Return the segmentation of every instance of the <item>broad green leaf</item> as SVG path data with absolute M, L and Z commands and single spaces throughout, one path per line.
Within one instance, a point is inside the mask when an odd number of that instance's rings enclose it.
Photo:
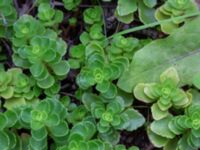
M 200 89 L 200 73 L 199 73 L 195 75 L 192 82 L 194 86 L 198 89 Z
M 158 80 L 161 73 L 168 68 L 172 66 L 176 69 L 179 75 L 181 81 L 180 85 L 191 84 L 193 79 L 194 75 L 200 72 L 200 53 L 198 49 L 200 46 L 199 36 L 200 30 L 199 26 L 200 22 L 200 16 L 192 20 L 179 29 L 172 33 L 169 37 L 162 39 L 154 41 L 144 47 L 135 53 L 132 63 L 127 71 L 121 77 L 118 82 L 118 86 L 122 89 L 128 92 L 131 92 L 137 83 L 144 83 L 146 82 L 150 83 Z

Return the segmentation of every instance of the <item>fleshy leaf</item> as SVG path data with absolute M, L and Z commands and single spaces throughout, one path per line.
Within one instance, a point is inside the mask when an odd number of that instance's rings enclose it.
M 175 134 L 172 134 L 174 133 L 170 131 L 168 127 L 168 124 L 171 119 L 170 115 L 169 117 L 167 117 L 163 119 L 155 121 L 152 123 L 151 122 L 150 129 L 150 130 L 156 134 L 165 138 L 167 138 L 171 139 L 175 137 Z
M 169 115 L 169 112 L 168 111 L 164 111 L 160 110 L 160 109 L 157 104 L 153 104 L 151 108 L 152 115 L 155 120 L 159 120 L 164 118 Z
M 134 12 L 137 10 L 137 5 L 136 1 L 130 0 L 125 0 L 127 1 L 122 0 L 118 0 L 117 11 L 120 16 L 124 16 Z
M 135 86 L 137 87 L 135 87 L 133 92 L 135 97 L 139 100 L 144 102 L 147 103 L 151 103 L 155 101 L 155 99 L 150 99 L 144 92 L 145 86 L 146 88 L 148 84 L 140 83 Z
M 153 132 L 152 132 L 150 128 L 147 129 L 148 136 L 153 145 L 160 148 L 164 146 L 168 143 L 169 139 L 158 135 Z

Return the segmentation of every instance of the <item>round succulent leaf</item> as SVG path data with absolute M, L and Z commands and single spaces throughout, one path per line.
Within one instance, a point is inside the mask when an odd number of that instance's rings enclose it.
M 60 119 L 58 115 L 54 113 L 53 113 L 49 115 L 46 121 L 46 125 L 50 127 L 52 126 L 56 126 L 60 123 Z
M 41 149 L 42 150 L 46 148 L 47 146 L 47 138 L 45 138 L 41 140 L 37 140 L 32 137 L 31 137 L 29 141 L 29 145 L 30 149 L 37 150 Z
M 123 129 L 124 129 L 128 131 L 132 131 L 137 129 L 142 126 L 145 122 L 145 119 L 137 110 L 130 108 L 126 109 L 121 115 L 121 119 L 125 121 L 120 122 L 122 123 L 116 128 Z
M 108 110 L 110 110 L 114 113 L 119 113 L 123 111 L 125 107 L 124 100 L 121 98 L 123 97 L 117 96 L 114 100 L 109 103 L 108 102 L 107 109 Z
M 152 8 L 157 4 L 157 0 L 143 0 L 144 4 L 148 7 Z
M 89 149 L 102 150 L 106 149 L 103 147 L 105 147 L 103 142 L 100 140 L 92 140 L 88 142 L 88 145 Z
M 5 99 L 9 99 L 13 96 L 14 92 L 14 87 L 10 86 L 8 86 L 5 90 L 0 92 L 0 96 L 4 98 Z
M 183 135 L 183 136 L 178 142 L 177 148 L 182 149 L 191 149 L 192 150 L 196 148 L 190 146 L 188 142 L 188 134 L 189 133 Z
M 169 115 L 169 114 L 168 110 L 166 110 L 164 111 L 159 108 L 157 103 L 153 104 L 151 107 L 151 111 L 152 115 L 155 120 L 159 120 L 164 118 Z
M 69 141 L 83 141 L 84 139 L 84 137 L 79 133 L 72 133 L 74 134 L 70 134 L 68 140 Z
M 195 138 L 200 138 L 200 129 L 192 129 L 191 132 L 192 135 L 193 133 L 193 136 L 197 137 Z
M 49 101 L 48 100 L 45 100 L 41 101 L 35 106 L 35 110 L 41 112 L 43 112 L 47 114 L 50 113 L 51 109 L 51 106 Z M 46 115 L 45 114 L 45 116 L 46 116 Z
M 8 150 L 10 145 L 10 141 L 9 137 L 4 131 L 0 131 L 0 149 L 3 150 Z
M 169 68 L 163 72 L 160 76 L 160 81 L 163 82 L 167 79 L 171 79 L 176 86 L 180 81 L 180 80 L 177 70 L 173 67 L 171 67 Z
M 8 131 L 6 131 L 7 136 L 8 135 L 10 142 L 9 148 L 12 149 L 16 148 L 17 140 L 16 134 L 12 132 Z
M 44 127 L 41 128 L 37 130 L 33 130 L 32 128 L 31 132 L 32 138 L 33 138 L 38 141 L 40 141 L 46 138 L 48 134 L 46 128 Z
M 181 134 L 185 131 L 181 129 L 183 128 L 179 128 L 176 124 L 176 120 L 174 119 L 173 119 L 169 122 L 168 126 L 171 132 L 172 131 L 174 134 L 179 135 Z
M 112 120 L 111 125 L 115 127 L 115 126 L 119 126 L 121 122 L 121 119 L 119 115 L 114 115 L 113 118 L 113 122 Z
M 85 46 L 91 41 L 89 34 L 86 32 L 82 32 L 82 33 L 79 38 L 80 38 L 81 43 Z
M 117 130 L 111 129 L 107 132 L 105 133 L 99 133 L 98 135 L 101 140 L 106 142 L 107 143 L 114 145 L 117 145 L 119 142 L 120 138 L 120 134 Z M 109 148 L 108 150 L 110 150 Z
M 53 76 L 49 75 L 48 74 L 47 78 L 43 79 L 44 80 L 37 81 L 37 85 L 41 88 L 43 89 L 47 89 L 51 87 L 51 85 L 52 87 L 55 82 L 55 80 Z
M 65 60 L 61 61 L 55 64 L 52 64 L 51 67 L 56 75 L 60 76 L 64 76 L 65 75 L 69 72 L 70 68 L 70 66 L 68 62 L 69 61 L 63 61 Z
M 13 109 L 18 107 L 25 106 L 27 104 L 25 99 L 22 97 L 16 98 L 18 97 L 12 97 L 14 98 L 10 98 L 10 99 L 5 101 L 4 106 L 6 108 L 9 110 L 13 110 Z
M 158 106 L 160 110 L 165 111 L 167 111 L 171 106 L 172 108 L 172 104 L 171 99 L 166 98 L 166 99 L 162 97 L 157 101 L 157 106 Z
M 5 114 L 0 113 L 0 130 L 2 130 L 6 127 L 8 118 L 4 115 Z
M 38 17 L 40 20 L 47 21 L 52 19 L 55 14 L 55 10 L 52 8 L 51 8 L 50 4 L 46 3 L 41 3 L 38 8 Z
M 56 50 L 49 49 L 48 50 L 44 55 L 43 57 L 44 61 L 48 63 L 49 62 L 51 62 L 56 59 L 57 55 L 55 51 Z
M 89 58 L 92 54 L 96 52 L 102 54 L 103 54 L 104 51 L 102 47 L 97 43 L 94 42 L 86 46 L 85 52 L 86 58 Z
M 109 131 L 110 127 L 111 126 L 104 126 L 100 123 L 97 124 L 97 129 L 99 132 L 100 133 L 105 133 Z
M 104 98 L 111 99 L 115 98 L 115 97 L 117 94 L 117 90 L 116 86 L 112 83 L 111 83 L 108 90 L 104 93 L 101 93 L 101 94 Z
M 31 119 L 31 114 L 32 108 L 28 107 L 23 109 L 22 110 L 20 113 L 20 117 L 22 120 L 23 121 L 27 123 L 30 123 Z
M 97 84 L 96 87 L 96 88 L 99 92 L 104 93 L 109 89 L 110 83 L 109 81 L 104 81 L 106 80 L 102 81 L 102 82 Z
M 76 81 L 80 88 L 83 89 L 87 89 L 91 86 L 95 84 L 95 82 L 93 74 L 91 72 L 85 71 L 86 72 L 82 72 L 77 76 Z
M 115 16 L 118 20 L 119 21 L 126 24 L 130 24 L 134 19 L 134 14 L 132 13 L 122 16 L 117 12 L 119 11 L 115 11 Z
M 155 101 L 155 99 L 152 99 L 147 96 L 144 92 L 144 89 L 149 85 L 144 83 L 140 83 L 136 85 L 133 91 L 135 97 L 139 100 L 146 103 L 151 103 Z
M 160 89 L 158 88 L 160 88 L 158 84 L 154 83 L 149 83 L 151 84 L 146 84 L 146 86 L 144 88 L 144 92 L 148 98 L 149 97 L 151 99 L 157 100 L 160 96 L 161 94 L 160 93 Z
M 196 138 L 193 134 L 189 134 L 187 141 L 190 146 L 194 148 L 199 148 L 200 146 L 200 138 Z
M 164 118 L 163 119 L 154 121 L 155 122 L 151 123 L 150 128 L 151 131 L 160 136 L 165 138 L 172 139 L 176 136 L 175 135 L 173 132 L 171 132 L 168 126 L 169 123 L 172 118 L 173 117 L 169 116 Z
M 51 126 L 49 129 L 52 135 L 56 137 L 61 137 L 67 135 L 69 133 L 69 129 L 68 125 L 65 121 L 61 121 L 58 125 L 54 126 Z
M 71 135 L 74 134 L 78 133 L 79 134 L 86 140 L 88 140 L 92 138 L 96 132 L 96 128 L 93 122 L 89 121 L 85 121 L 81 122 L 77 124 L 73 127 L 71 131 Z
M 33 64 L 30 68 L 30 70 L 31 74 L 35 77 L 38 77 L 44 72 L 45 68 L 43 64 L 39 63 L 37 63 Z
M 160 148 L 164 146 L 168 143 L 169 139 L 161 136 L 157 134 L 150 130 L 152 129 L 148 128 L 147 129 L 147 133 L 150 140 L 152 144 L 156 147 Z
M 128 0 L 125 2 L 123 0 L 119 0 L 118 3 L 117 7 L 117 11 L 120 16 L 124 16 L 134 12 L 137 10 L 137 2 L 136 1 Z
M 84 58 L 85 52 L 85 46 L 81 44 L 74 46 L 70 49 L 70 56 L 74 58 Z
M 191 93 L 187 92 L 189 93 L 186 93 L 182 90 L 179 89 L 173 92 L 172 101 L 174 106 L 178 108 L 182 108 L 181 107 L 183 108 L 187 106 L 191 103 L 192 100 L 190 99 L 193 98 L 188 95 Z
M 85 107 L 86 107 L 90 112 L 92 103 L 94 103 L 102 100 L 101 99 L 99 96 L 98 96 L 94 94 L 87 92 L 85 92 L 82 96 L 82 101 Z
M 18 120 L 18 115 L 15 111 L 11 110 L 7 110 L 4 114 L 7 119 L 7 125 L 5 126 L 10 127 L 11 127 L 15 125 Z
M 69 64 L 71 69 L 77 69 L 81 67 L 81 61 L 80 60 L 72 59 L 68 59 Z

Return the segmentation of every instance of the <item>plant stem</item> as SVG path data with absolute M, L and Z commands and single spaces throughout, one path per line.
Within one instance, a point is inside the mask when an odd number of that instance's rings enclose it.
M 132 28 L 116 33 L 111 36 L 108 37 L 108 39 L 110 39 L 116 36 L 121 35 L 127 34 L 130 33 L 141 30 L 152 27 L 156 26 L 161 24 L 168 23 L 175 19 L 183 19 L 196 16 L 199 15 L 200 15 L 200 12 L 196 12 L 192 13 L 185 15 L 172 18 L 160 21 L 155 22 L 148 24 Z

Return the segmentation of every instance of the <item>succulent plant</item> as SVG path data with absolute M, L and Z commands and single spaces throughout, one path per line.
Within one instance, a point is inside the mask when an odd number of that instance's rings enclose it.
M 129 37 L 130 38 L 126 38 L 122 36 L 115 36 L 112 41 L 110 47 L 109 45 L 106 49 L 108 53 L 110 60 L 112 60 L 119 56 L 123 56 L 129 58 L 129 60 L 132 60 L 133 55 L 136 49 L 139 45 L 139 40 L 135 38 Z
M 69 53 L 71 58 L 69 60 L 70 68 L 77 69 L 81 67 L 84 63 L 85 59 L 85 46 L 82 44 L 78 44 L 80 45 L 76 45 L 70 48 L 70 52 Z
M 38 35 L 44 34 L 45 30 L 44 26 L 37 20 L 31 16 L 29 15 L 23 15 L 14 23 L 13 28 L 14 32 L 14 36 L 12 40 L 12 44 L 13 42 L 14 46 L 19 47 L 26 45 L 26 44 L 33 36 Z
M 69 131 L 68 124 L 65 120 L 67 113 L 66 109 L 65 108 L 57 99 L 53 98 L 48 98 L 42 101 L 41 101 L 33 107 L 26 107 L 22 110 L 20 114 L 21 118 L 21 122 L 29 128 L 31 128 L 31 135 L 32 135 L 29 141 L 29 147 L 35 149 L 45 149 L 48 147 L 47 142 L 47 136 L 50 135 L 53 140 L 58 144 L 63 144 L 64 140 L 66 143 L 66 136 L 68 135 Z
M 175 68 L 171 67 L 172 68 L 169 68 L 160 75 L 160 83 L 141 83 L 137 85 L 134 89 L 134 94 L 137 99 L 146 103 L 154 103 L 151 108 L 152 114 L 154 119 L 157 120 L 161 119 L 169 115 L 168 109 L 172 107 L 178 109 L 182 109 L 186 107 L 191 103 L 192 97 L 190 93 L 186 92 L 179 88 L 178 84 L 180 80 L 177 72 Z
M 155 21 L 154 15 L 155 9 L 152 7 L 155 7 L 157 3 L 157 0 L 129 0 L 125 1 L 121 0 L 118 0 L 117 9 L 116 7 L 115 14 L 116 18 L 121 22 L 128 24 L 132 22 L 134 19 L 134 14 L 138 9 L 139 17 L 140 21 L 144 23 L 145 24 L 151 23 Z
M 0 87 L 0 98 L 1 96 L 4 100 L 5 98 L 4 107 L 6 107 L 8 109 L 13 109 L 14 107 L 18 107 L 24 105 L 34 103 L 39 99 L 37 98 L 40 94 L 40 90 L 37 87 L 34 81 L 26 75 L 22 73 L 22 70 L 18 68 L 13 68 L 6 71 L 3 71 L 5 70 L 0 71 L 0 82 L 1 80 Z
M 102 32 L 103 31 L 101 25 L 99 24 L 95 24 L 90 27 L 88 32 L 84 32 L 80 35 L 80 39 L 81 43 L 85 46 L 92 42 L 96 42 L 100 44 L 101 46 L 105 47 L 107 44 L 108 43 L 105 36 Z
M 157 147 L 163 147 L 167 150 L 174 149 L 187 150 L 185 149 L 197 150 L 200 146 L 199 142 L 200 138 L 200 133 L 199 135 L 200 127 L 200 106 L 198 105 L 192 105 L 185 109 L 185 114 L 172 117 L 174 116 L 169 116 L 163 119 L 151 123 L 148 134 L 149 134 L 149 137 L 153 144 Z
M 86 47 L 86 65 L 82 68 L 80 73 L 77 78 L 77 82 L 80 88 L 84 89 L 88 89 L 90 87 L 95 85 L 97 90 L 105 97 L 108 98 L 113 98 L 117 95 L 117 91 L 116 87 L 111 81 L 116 79 L 119 78 L 122 73 L 126 68 L 128 65 L 128 60 L 124 57 L 120 57 L 116 58 L 113 62 L 109 63 L 106 63 L 106 58 L 105 60 L 104 52 L 102 47 L 96 43 L 92 43 Z
M 180 25 L 186 21 L 186 19 L 173 19 L 175 17 L 184 15 L 189 13 L 196 12 L 198 11 L 198 7 L 196 3 L 192 0 L 167 0 L 162 6 L 157 9 L 155 13 L 155 18 L 159 21 L 163 21 L 161 20 L 172 18 L 172 20 L 174 21 L 167 23 L 161 23 L 161 30 L 166 33 L 169 34 L 173 32 L 176 29 L 180 27 Z
M 62 0 L 64 4 L 65 9 L 70 10 L 74 10 L 78 7 L 81 2 L 81 0 Z
M 119 96 L 113 99 L 108 101 L 108 103 L 104 103 L 104 101 L 107 102 L 107 100 L 102 97 L 98 97 L 97 95 L 88 93 L 84 93 L 82 100 L 86 108 L 90 111 L 91 111 L 93 117 L 96 118 L 97 122 L 97 128 L 100 134 L 102 133 L 105 134 L 109 133 L 110 131 L 112 132 L 113 128 L 115 131 L 120 130 L 124 130 L 131 131 L 135 130 L 141 126 L 142 126 L 145 120 L 143 116 L 137 111 L 132 108 L 129 108 L 125 106 L 125 102 L 123 98 Z M 106 142 L 110 142 L 109 140 Z M 111 137 L 114 138 L 116 137 Z
M 62 59 L 66 52 L 67 46 L 65 42 L 60 38 L 58 38 L 57 33 L 52 30 L 47 29 L 38 21 L 32 17 L 27 15 L 23 15 L 14 25 L 15 33 L 15 37 L 13 41 L 15 52 L 13 56 L 14 63 L 18 66 L 29 69 L 35 80 L 36 80 L 39 87 L 47 90 L 48 95 L 55 94 L 59 91 L 59 84 L 56 82 L 63 77 L 68 73 L 69 69 L 69 65 L 67 61 Z M 37 28 L 41 28 L 36 32 Z M 37 32 L 42 31 L 39 33 Z
M 44 25 L 45 26 L 53 26 L 59 24 L 61 21 L 62 23 L 63 18 L 63 14 L 62 11 L 53 9 L 50 5 L 49 3 L 41 3 L 38 8 L 38 13 L 37 15 L 39 19 Z
M 91 8 L 86 9 L 83 13 L 84 22 L 90 25 L 97 24 L 101 24 L 99 25 L 103 24 L 103 22 L 102 17 L 103 19 L 102 12 L 102 8 L 100 6 L 96 6 Z
M 1 9 L 0 14 L 0 37 L 9 37 L 8 29 L 10 33 L 10 28 L 13 24 L 17 18 L 17 14 L 16 10 L 13 5 L 13 1 L 11 0 L 1 0 L 0 3 L 0 11 Z

